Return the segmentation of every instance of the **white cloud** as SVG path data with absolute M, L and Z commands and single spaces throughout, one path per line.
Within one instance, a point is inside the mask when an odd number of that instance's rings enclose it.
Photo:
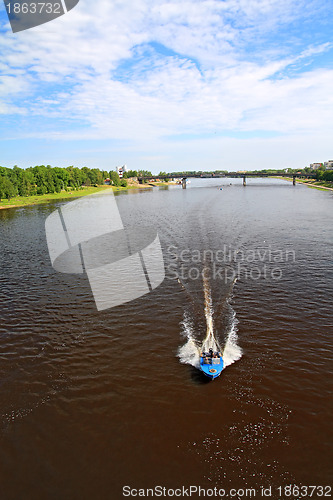
M 0 40 L 2 82 L 0 86 L 0 96 L 3 100 L 0 110 L 4 115 L 12 113 L 29 113 L 33 118 L 54 119 L 53 127 L 19 132 L 29 137 L 75 139 L 108 139 L 127 140 L 142 153 L 142 146 L 155 149 L 149 156 L 164 158 L 170 143 L 163 138 L 180 134 L 220 134 L 226 131 L 272 131 L 282 134 L 312 133 L 318 138 L 323 131 L 331 130 L 333 70 L 324 68 L 305 71 L 305 61 L 333 48 L 330 42 L 303 44 L 295 51 L 274 41 L 274 35 L 285 25 L 324 7 L 323 1 L 258 0 L 211 0 L 173 1 L 139 0 L 135 2 L 100 0 L 81 0 L 77 7 L 66 15 L 42 26 L 14 35 L 8 32 Z M 205 147 L 214 144 L 236 146 L 235 140 L 213 138 L 211 142 L 204 140 Z M 168 54 L 162 55 L 155 51 L 152 42 L 164 45 Z M 290 71 L 296 64 L 299 71 Z M 123 77 L 118 76 L 121 65 Z M 265 144 L 275 144 L 265 139 Z M 176 150 L 180 143 L 173 143 Z

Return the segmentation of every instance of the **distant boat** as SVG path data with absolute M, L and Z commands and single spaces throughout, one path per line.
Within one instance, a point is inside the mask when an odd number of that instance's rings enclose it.
M 211 379 L 217 378 L 221 374 L 224 365 L 221 353 L 218 351 L 213 352 L 213 349 L 209 349 L 209 352 L 202 352 L 200 356 L 200 369 L 205 375 Z

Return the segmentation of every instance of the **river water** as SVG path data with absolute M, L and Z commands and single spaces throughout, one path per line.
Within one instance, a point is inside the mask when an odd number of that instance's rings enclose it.
M 14 499 L 122 499 L 124 485 L 136 488 L 196 486 L 240 490 L 233 498 L 245 498 L 240 489 L 254 488 L 259 498 L 261 486 L 273 488 L 271 499 L 288 498 L 276 488 L 288 485 L 330 485 L 332 481 L 332 300 L 333 194 L 273 179 L 250 179 L 244 189 L 240 179 L 226 180 L 193 180 L 184 191 L 179 186 L 118 194 L 116 200 L 124 224 L 133 227 L 149 226 L 157 229 L 163 249 L 166 278 L 153 292 L 128 303 L 98 313 L 86 276 L 57 273 L 51 266 L 45 236 L 45 218 L 64 202 L 0 211 L 0 373 L 1 423 L 0 446 L 1 500 Z M 224 354 L 226 367 L 219 378 L 210 382 L 196 369 L 199 351 L 210 327 Z

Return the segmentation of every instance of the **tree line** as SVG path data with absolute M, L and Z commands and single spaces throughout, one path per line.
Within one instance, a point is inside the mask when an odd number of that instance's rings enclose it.
M 110 179 L 110 183 L 115 186 L 127 186 L 127 179 L 131 177 L 144 176 L 151 176 L 151 171 L 139 171 L 132 170 L 124 172 L 122 180 L 116 171 L 107 171 L 96 168 L 91 169 L 87 167 L 80 168 L 71 166 L 65 168 L 40 165 L 23 169 L 16 166 L 12 168 L 0 167 L 0 200 L 4 198 L 8 199 L 18 196 L 28 196 L 41 195 L 51 193 L 58 193 L 64 190 L 82 189 L 83 186 L 98 186 L 104 184 L 105 179 Z M 317 180 L 333 182 L 333 170 L 327 170 L 320 168 L 314 171 L 307 167 L 301 171 L 301 173 L 314 173 Z M 227 171 L 216 170 L 215 172 L 181 172 L 185 175 L 195 174 L 227 174 Z M 277 175 L 285 170 L 260 170 L 252 173 L 273 173 Z M 164 172 L 160 172 L 159 176 L 165 176 L 172 177 L 174 173 L 180 175 L 180 172 L 168 173 Z M 292 174 L 300 172 L 299 170 L 288 169 L 288 173 Z
M 333 170 L 322 170 L 318 169 L 317 171 L 316 169 L 316 179 L 319 181 L 326 181 L 333 182 Z
M 0 198 L 10 199 L 16 196 L 28 196 L 41 195 L 51 193 L 58 193 L 64 190 L 82 189 L 83 186 L 96 186 L 104 184 L 105 179 L 109 178 L 111 183 L 116 186 L 127 186 L 126 178 L 137 176 L 137 171 L 124 172 L 124 179 L 120 179 L 118 173 L 114 171 L 107 171 L 96 168 L 91 169 L 87 167 L 79 168 L 72 166 L 64 168 L 41 165 L 24 169 L 15 166 L 12 168 L 0 167 Z

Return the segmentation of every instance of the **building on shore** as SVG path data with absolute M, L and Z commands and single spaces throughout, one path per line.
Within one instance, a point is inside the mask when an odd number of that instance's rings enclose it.
M 119 168 L 117 165 L 116 170 L 120 178 L 122 178 L 124 173 L 128 171 L 126 164 L 120 167 Z
M 310 168 L 314 170 L 315 170 L 321 167 L 322 163 L 312 163 L 311 165 L 310 163 Z
M 310 164 L 310 168 L 314 170 L 315 170 L 323 166 L 325 170 L 333 170 L 333 160 L 328 160 L 327 162 L 319 163 L 314 163 Z
M 329 160 L 326 162 L 324 162 L 324 166 L 326 170 L 333 170 L 333 160 Z

